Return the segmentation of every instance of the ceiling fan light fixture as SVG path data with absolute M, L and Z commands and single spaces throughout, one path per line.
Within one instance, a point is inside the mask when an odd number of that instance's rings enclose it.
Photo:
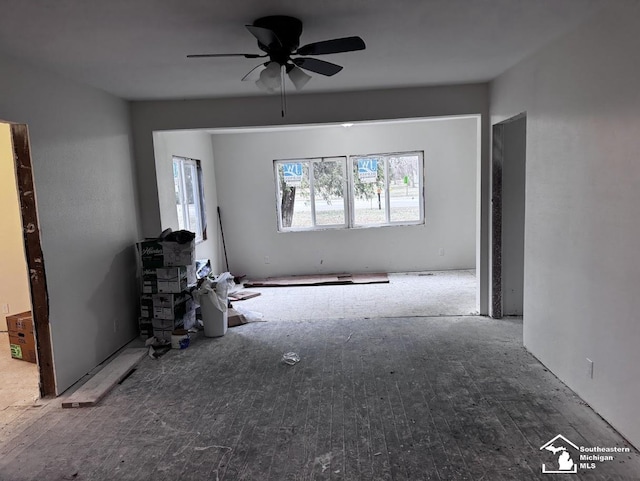
M 298 91 L 302 89 L 308 82 L 311 78 L 311 76 L 307 75 L 303 70 L 296 66 L 293 67 L 288 73 L 289 78 L 292 82 Z
M 299 47 L 303 24 L 300 19 L 284 15 L 272 15 L 256 19 L 251 25 L 246 25 L 247 30 L 255 37 L 263 54 L 251 53 L 221 53 L 186 55 L 189 58 L 224 57 L 243 57 L 248 59 L 269 58 L 267 62 L 256 66 L 243 77 L 241 81 L 254 81 L 259 72 L 259 78 L 255 82 L 257 87 L 270 93 L 280 92 L 282 103 L 282 114 L 284 118 L 286 108 L 285 93 L 286 87 L 285 76 L 288 75 L 296 90 L 301 90 L 311 78 L 307 71 L 330 77 L 340 72 L 344 67 L 313 57 L 321 55 L 351 52 L 365 49 L 366 45 L 360 37 L 355 36 L 338 38 L 306 44 Z
M 273 92 L 279 89 L 281 85 L 281 78 L 280 65 L 276 62 L 273 61 L 268 63 L 266 67 L 260 72 L 260 76 L 256 83 L 259 88 L 266 91 Z

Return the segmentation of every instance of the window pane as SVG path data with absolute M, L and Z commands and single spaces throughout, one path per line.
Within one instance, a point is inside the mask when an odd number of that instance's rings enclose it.
M 410 156 L 388 157 L 389 167 L 388 173 L 389 177 L 390 222 L 411 222 L 420 220 L 420 205 L 419 158 L 416 154 Z
M 178 224 L 178 229 L 183 229 L 191 231 L 196 234 L 195 241 L 199 242 L 206 239 L 205 229 L 206 227 L 206 222 L 204 210 L 204 194 L 201 189 L 202 183 L 201 172 L 198 160 L 178 157 L 173 157 L 173 164 L 174 188 L 176 199 L 176 209 Z
M 177 216 L 179 229 L 185 229 L 185 223 L 183 205 L 182 186 L 181 165 L 181 161 L 174 159 L 173 163 L 174 185 L 176 201 Z
M 281 218 L 281 226 L 284 228 L 299 228 L 312 227 L 312 225 L 309 179 L 309 162 L 287 162 L 277 164 L 280 203 L 279 210 Z
M 384 158 L 380 157 L 359 157 L 353 159 L 354 222 L 355 225 L 381 224 L 386 223 L 386 207 L 384 173 Z
M 344 188 L 345 184 L 344 175 L 344 159 L 323 159 L 325 160 L 313 162 L 314 193 L 316 220 L 316 225 L 345 225 L 344 199 Z
M 195 186 L 197 179 L 197 175 L 195 165 L 186 162 L 184 166 L 185 178 L 185 195 L 188 211 L 187 216 L 188 214 L 187 229 L 195 233 L 197 228 L 197 210 L 196 206 L 197 198 L 197 190 Z

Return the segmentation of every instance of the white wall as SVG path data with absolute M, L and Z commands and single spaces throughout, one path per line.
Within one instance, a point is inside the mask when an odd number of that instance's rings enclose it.
M 144 236 L 154 236 L 160 230 L 161 225 L 154 157 L 153 132 L 165 130 L 308 124 L 450 116 L 456 115 L 483 114 L 481 126 L 483 172 L 480 177 L 481 197 L 481 225 L 478 231 L 480 250 L 485 253 L 479 266 L 480 294 L 480 312 L 487 313 L 488 285 L 487 267 L 488 249 L 488 232 L 487 228 L 488 208 L 488 95 L 486 83 L 454 86 L 319 94 L 295 94 L 288 97 L 287 118 L 280 118 L 279 96 L 177 101 L 153 101 L 133 102 L 131 108 L 134 137 L 141 211 L 146 214 L 141 218 Z
M 207 226 L 207 240 L 196 244 L 196 258 L 201 259 L 211 259 L 213 272 L 221 272 L 219 232 L 217 212 L 218 201 L 217 197 L 215 168 L 210 134 L 200 131 L 177 131 L 173 132 L 154 132 L 155 169 L 157 180 L 158 198 L 161 220 L 161 228 L 155 235 L 168 228 L 179 230 L 175 199 L 175 191 L 172 165 L 174 156 L 185 157 L 200 160 L 202 170 Z
M 0 57 L 0 118 L 29 125 L 35 183 L 49 298 L 51 332 L 57 392 L 61 392 L 135 336 L 137 328 L 136 316 L 135 251 L 133 244 L 138 238 L 137 204 L 130 139 L 129 111 L 126 103 L 105 93 L 22 63 L 9 57 Z
M 526 219 L 525 236 L 525 304 L 524 339 L 526 347 L 636 446 L 640 448 L 640 418 L 636 412 L 640 401 L 640 322 L 638 316 L 640 209 L 640 134 L 640 64 L 637 60 L 640 49 L 640 4 L 616 2 L 574 32 L 562 38 L 504 74 L 491 84 L 492 122 L 527 111 Z M 588 378 L 586 357 L 594 360 L 594 379 Z
M 15 171 L 15 162 L 13 152 L 11 134 L 9 124 L 0 123 L 0 227 L 0 244 L 1 248 L 0 253 L 0 306 L 9 304 L 9 314 L 0 313 L 0 331 L 7 331 L 6 316 L 31 310 L 31 304 L 28 272 L 24 250 L 22 224 Z
M 477 138 L 477 118 L 468 118 L 377 124 L 356 124 L 348 129 L 338 126 L 268 132 L 214 134 L 213 145 L 218 183 L 218 197 L 224 219 L 225 238 L 232 272 L 260 277 L 264 276 L 348 272 L 392 272 L 475 267 L 475 229 Z M 333 229 L 310 232 L 278 232 L 273 160 L 393 152 L 424 151 L 425 167 L 425 224 L 363 229 Z M 439 248 L 445 248 L 445 256 L 439 256 Z M 269 256 L 269 264 L 265 264 L 264 256 Z

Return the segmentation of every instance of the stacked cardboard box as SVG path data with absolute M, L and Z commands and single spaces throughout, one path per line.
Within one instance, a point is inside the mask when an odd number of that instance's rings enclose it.
M 196 325 L 195 306 L 191 297 L 188 293 L 188 287 L 196 283 L 195 266 L 195 245 L 194 241 L 182 244 L 176 242 L 153 240 L 140 241 L 137 246 L 141 267 L 141 290 L 139 327 L 141 337 L 145 339 L 154 336 L 158 339 L 170 341 L 172 330 L 181 327 L 188 329 Z
M 31 311 L 5 317 L 6 318 L 11 352 L 11 357 L 32 363 L 36 363 L 36 350 L 33 321 Z

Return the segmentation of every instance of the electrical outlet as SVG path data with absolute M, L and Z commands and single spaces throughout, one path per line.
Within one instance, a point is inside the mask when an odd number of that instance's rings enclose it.
M 9 305 L 10 304 L 3 304 L 2 307 L 2 311 L 4 314 L 8 314 L 10 312 Z
M 266 264 L 270 264 L 270 260 L 269 256 L 264 256 L 264 263 Z
M 439 251 L 439 256 L 443 256 L 445 255 L 445 251 L 444 248 L 440 248 Z
M 587 374 L 588 378 L 593 379 L 594 369 L 593 361 L 588 358 L 587 359 Z

